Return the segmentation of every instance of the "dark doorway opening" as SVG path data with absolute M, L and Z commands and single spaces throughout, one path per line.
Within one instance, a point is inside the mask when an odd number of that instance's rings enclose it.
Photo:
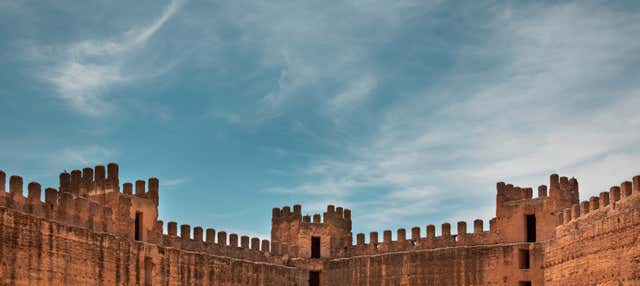
M 526 236 L 527 242 L 536 242 L 536 219 L 535 215 L 527 215 L 526 218 Z
M 530 269 L 530 251 L 527 249 L 520 249 L 519 252 L 519 268 L 522 269 Z
M 135 219 L 135 231 L 134 236 L 135 240 L 142 240 L 142 232 L 143 226 L 142 228 L 143 218 L 143 213 L 141 212 L 136 212 Z
M 520 281 L 519 284 L 519 286 L 532 286 L 532 282 L 530 281 Z
M 312 237 L 311 240 L 311 258 L 320 258 L 320 243 L 321 245 L 320 237 Z
M 310 271 L 309 274 L 309 286 L 320 286 L 320 272 L 318 271 Z

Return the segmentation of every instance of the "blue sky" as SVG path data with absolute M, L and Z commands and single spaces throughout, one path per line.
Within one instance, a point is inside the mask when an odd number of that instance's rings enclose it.
M 640 172 L 640 6 L 638 2 L 578 1 L 574 2 L 430 1 L 155 1 L 0 1 L 0 119 L 4 129 L 0 141 L 0 169 L 55 187 L 58 172 L 117 161 L 121 167 L 121 181 L 157 176 L 160 180 L 160 219 L 268 237 L 271 207 L 302 203 L 304 213 L 321 212 L 328 203 L 352 208 L 355 233 L 493 217 L 496 181 L 534 187 L 547 182 L 550 172 L 579 178 L 583 200 Z

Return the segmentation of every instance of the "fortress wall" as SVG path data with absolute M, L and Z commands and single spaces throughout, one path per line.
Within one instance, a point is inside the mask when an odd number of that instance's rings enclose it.
M 431 224 L 426 226 L 426 232 L 417 226 L 411 228 L 409 232 L 404 228 L 396 229 L 396 239 L 392 240 L 393 234 L 393 230 L 386 230 L 382 232 L 382 240 L 380 241 L 379 232 L 370 232 L 368 244 L 365 241 L 365 233 L 360 233 L 356 234 L 355 245 L 351 245 L 348 249 L 348 256 L 372 255 L 393 252 L 432 249 L 449 247 L 470 246 L 494 244 L 499 242 L 497 236 L 489 230 L 484 231 L 484 222 L 480 218 L 473 221 L 471 232 L 465 221 L 456 222 L 456 234 L 452 234 L 451 223 L 443 223 L 440 228 L 442 234 L 436 237 L 436 226 Z
M 543 265 L 545 281 L 545 285 L 560 285 L 564 286 L 579 285 L 640 285 L 640 177 L 635 177 L 633 193 L 629 182 L 622 183 L 622 187 L 613 187 L 609 193 L 601 193 L 599 197 L 593 197 L 589 200 L 564 211 L 563 217 L 565 223 L 556 229 L 556 239 L 548 243 L 544 250 L 545 260 Z
M 174 248 L 133 241 L 124 237 L 95 232 L 87 228 L 65 225 L 0 206 L 0 285 L 302 285 L 306 282 L 308 273 L 291 267 L 263 262 L 255 262 L 201 253 L 184 251 Z
M 539 266 L 542 260 L 540 247 L 535 244 L 521 243 L 517 244 L 446 248 L 360 256 L 344 259 L 338 259 L 328 262 L 323 275 L 323 285 L 425 285 L 518 285 L 518 281 L 532 281 L 534 285 L 541 285 L 540 281 L 542 277 L 537 277 L 528 270 L 520 270 L 518 253 L 520 249 L 530 249 L 532 254 L 531 269 Z

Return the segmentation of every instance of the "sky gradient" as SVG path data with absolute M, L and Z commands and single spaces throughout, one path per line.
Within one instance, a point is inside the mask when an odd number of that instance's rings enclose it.
M 490 218 L 494 215 L 495 181 L 533 187 L 546 183 L 551 172 L 579 178 L 582 200 L 640 173 L 640 6 L 638 1 L 560 1 L 528 3 L 521 1 L 271 1 L 0 1 L 0 122 L 4 123 L 0 144 L 0 169 L 55 188 L 58 172 L 113 162 L 120 163 L 121 182 L 156 176 L 160 179 L 160 219 L 263 237 L 269 237 L 271 207 L 301 203 L 305 214 L 321 212 L 329 203 L 353 209 L 354 233 Z

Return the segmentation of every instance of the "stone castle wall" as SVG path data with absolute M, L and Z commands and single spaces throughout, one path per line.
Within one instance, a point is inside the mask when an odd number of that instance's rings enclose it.
M 518 281 L 532 281 L 534 285 L 539 285 L 541 278 L 532 272 L 519 270 L 519 250 L 531 248 L 527 242 L 521 244 L 473 246 L 467 246 L 448 248 L 439 248 L 428 250 L 405 251 L 374 255 L 369 255 L 333 260 L 329 262 L 326 269 L 327 285 L 414 285 L 418 286 L 435 285 L 518 285 Z M 531 262 L 533 268 L 541 263 L 537 254 Z M 540 249 L 532 249 L 533 252 L 540 252 Z
M 302 285 L 306 280 L 306 272 L 282 265 L 253 261 L 179 249 L 135 241 L 105 233 L 98 233 L 86 228 L 68 226 L 19 212 L 0 208 L 0 261 L 2 266 L 0 270 L 0 285 L 242 285 Z
M 392 230 L 369 233 L 368 241 L 363 233 L 352 235 L 351 210 L 330 205 L 323 214 L 303 215 L 301 205 L 273 209 L 271 240 L 267 240 L 172 222 L 164 223 L 158 220 L 159 181 L 154 178 L 119 185 L 117 165 L 111 164 L 106 168 L 100 166 L 61 174 L 59 189 L 46 188 L 42 202 L 40 185 L 33 182 L 27 185 L 27 196 L 23 195 L 22 177 L 9 177 L 9 188 L 6 192 L 6 175 L 0 171 L 0 285 L 369 285 L 519 285 L 640 285 L 640 177 L 579 203 L 577 180 L 551 175 L 547 194 L 547 186 L 539 186 L 537 197 L 533 198 L 533 189 L 497 183 L 496 217 L 490 220 L 486 230 L 483 220 L 475 220 L 469 230 L 466 222 L 457 222 L 454 234 L 450 223 L 442 223 L 438 236 L 435 225 L 396 230 L 394 240 Z M 313 273 L 319 277 L 317 284 L 310 280 Z
M 640 285 L 640 177 L 635 177 L 632 191 L 632 182 L 624 182 L 621 187 L 613 187 L 610 192 L 601 193 L 599 197 L 595 197 L 563 211 L 564 224 L 556 228 L 556 238 L 544 245 L 544 261 L 543 265 L 545 281 L 545 285 L 560 285 L 564 286 L 581 285 Z

